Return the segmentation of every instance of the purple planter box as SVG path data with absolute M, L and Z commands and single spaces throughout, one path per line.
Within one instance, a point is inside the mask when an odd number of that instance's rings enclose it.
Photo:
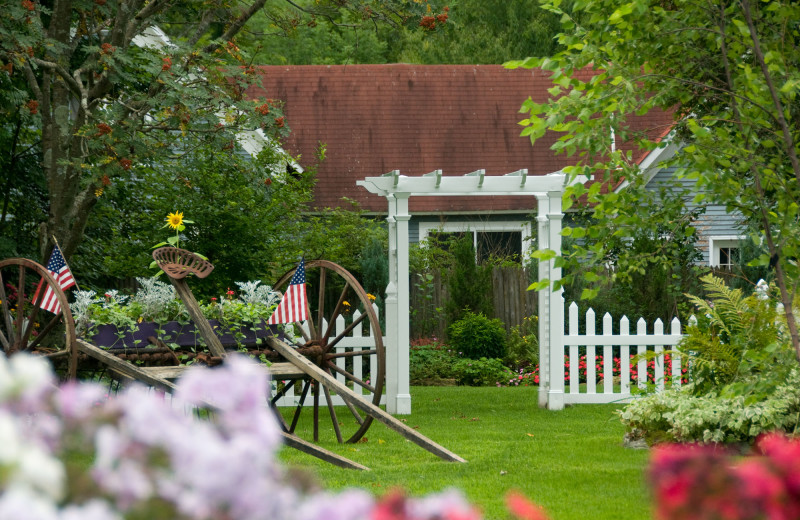
M 182 347 L 195 347 L 204 345 L 204 341 L 199 331 L 192 322 L 185 324 L 177 322 L 168 322 L 164 324 L 159 324 L 152 322 L 141 322 L 135 329 L 119 331 L 115 325 L 101 325 L 97 327 L 95 335 L 89 338 L 90 342 L 98 346 L 106 348 L 142 348 L 151 346 L 147 338 L 153 336 L 168 344 L 175 343 Z M 238 328 L 221 325 L 218 320 L 208 320 L 224 347 L 235 347 L 239 345 L 254 345 L 261 339 L 274 335 L 281 336 L 276 326 L 267 325 L 265 320 L 253 327 L 242 327 Z

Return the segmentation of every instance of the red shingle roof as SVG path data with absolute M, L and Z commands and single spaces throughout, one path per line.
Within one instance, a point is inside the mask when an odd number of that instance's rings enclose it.
M 342 196 L 356 200 L 368 211 L 382 213 L 386 211 L 386 201 L 357 186 L 356 181 L 398 169 L 402 175 L 416 176 L 441 168 L 444 175 L 460 175 L 484 168 L 487 175 L 501 175 L 527 167 L 530 175 L 542 175 L 557 171 L 572 162 L 563 155 L 556 156 L 550 149 L 556 135 L 547 135 L 533 146 L 528 138 L 520 136 L 521 105 L 530 96 L 536 102 L 546 102 L 551 84 L 541 70 L 508 70 L 499 65 L 395 65 L 295 66 L 260 66 L 262 85 L 247 92 L 252 98 L 273 98 L 285 101 L 284 111 L 292 133 L 283 145 L 291 154 L 302 154 L 301 164 L 309 165 L 320 142 L 327 146 L 326 159 L 318 170 L 315 207 L 332 207 L 340 205 Z M 418 197 L 410 199 L 413 212 L 530 211 L 535 204 L 529 197 Z M 664 113 L 640 118 L 641 128 L 663 133 L 671 118 Z M 588 78 L 592 72 L 581 72 Z

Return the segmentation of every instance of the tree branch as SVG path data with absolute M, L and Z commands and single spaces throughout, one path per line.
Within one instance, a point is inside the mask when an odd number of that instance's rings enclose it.
M 58 64 L 53 62 L 34 57 L 30 59 L 39 66 L 54 72 L 65 81 L 65 82 L 74 95 L 79 96 L 81 95 L 82 91 L 81 85 L 70 75 L 68 71 Z
M 202 52 L 210 53 L 220 47 L 221 43 L 229 41 L 240 31 L 247 21 L 265 5 L 266 0 L 257 0 L 247 9 L 242 11 L 239 17 L 233 21 L 226 31 L 218 39 L 207 46 Z
M 782 130 L 784 143 L 786 150 L 791 162 L 795 177 L 800 183 L 800 161 L 798 158 L 789 126 L 784 115 L 784 109 L 762 51 L 759 38 L 753 20 L 749 0 L 741 0 L 742 9 L 748 26 L 753 43 L 753 48 L 755 56 L 761 69 L 769 90 L 776 113 L 775 117 Z M 798 356 L 800 356 L 800 348 L 798 348 Z

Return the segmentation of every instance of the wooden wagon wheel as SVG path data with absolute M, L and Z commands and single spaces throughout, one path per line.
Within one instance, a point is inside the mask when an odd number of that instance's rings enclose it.
M 67 377 L 76 378 L 77 364 L 76 335 L 74 322 L 65 293 L 45 267 L 31 260 L 22 258 L 12 258 L 0 261 L 0 343 L 7 356 L 22 351 L 36 352 L 54 360 L 59 358 L 68 357 Z M 41 308 L 49 286 L 62 311 L 55 315 Z
M 303 339 L 298 347 L 308 359 L 332 376 L 341 376 L 348 387 L 368 390 L 372 396 L 364 396 L 379 407 L 385 379 L 385 352 L 379 319 L 367 294 L 359 283 L 347 270 L 332 262 L 324 260 L 316 260 L 305 264 L 310 318 L 308 322 L 309 333 L 302 331 Z M 355 442 L 361 439 L 372 422 L 372 416 L 365 416 L 351 404 L 346 403 L 348 412 L 341 419 L 334 409 L 332 396 L 328 389 L 310 379 L 303 382 L 302 394 L 287 431 L 294 434 L 308 390 L 313 388 L 313 428 L 314 442 L 318 441 L 320 421 L 320 390 L 324 395 L 325 402 L 338 442 Z M 367 324 L 372 335 L 363 338 L 368 348 L 359 351 L 337 352 L 335 347 L 360 324 Z M 377 361 L 368 378 L 358 377 L 353 367 L 374 355 Z M 336 319 L 345 315 L 349 318 L 355 316 L 341 333 L 336 334 Z M 294 273 L 294 269 L 285 274 L 274 286 L 276 290 L 283 290 Z M 352 434 L 342 433 L 342 429 L 355 429 Z M 342 359 L 347 359 L 346 363 L 336 362 Z

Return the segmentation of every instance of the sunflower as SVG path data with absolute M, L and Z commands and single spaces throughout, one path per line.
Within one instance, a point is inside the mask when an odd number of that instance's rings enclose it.
M 171 228 L 176 230 L 183 225 L 183 212 L 174 212 L 176 213 L 171 213 L 166 217 L 167 225 Z

